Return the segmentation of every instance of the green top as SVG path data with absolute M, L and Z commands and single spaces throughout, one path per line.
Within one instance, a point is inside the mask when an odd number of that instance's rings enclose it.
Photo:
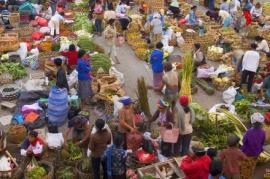
M 170 6 L 179 8 L 179 2 L 175 0 L 173 0 L 170 5 Z

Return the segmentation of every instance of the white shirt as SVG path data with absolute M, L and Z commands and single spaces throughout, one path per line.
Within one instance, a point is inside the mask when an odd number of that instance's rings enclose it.
M 162 23 L 160 19 L 158 18 L 154 18 L 151 22 L 151 26 L 153 26 L 153 33 L 156 34 L 162 34 Z
M 231 15 L 226 11 L 222 10 L 219 11 L 219 16 L 221 17 L 223 21 L 228 17 Z
M 260 17 L 262 14 L 262 8 L 257 9 L 254 5 L 251 10 L 251 15 L 256 17 Z
M 60 14 L 56 12 L 54 16 L 52 16 L 51 20 L 54 21 L 59 21 L 59 22 L 64 20 L 64 17 L 60 15 Z
M 256 50 L 261 50 L 268 53 L 269 52 L 270 52 L 268 44 L 266 40 L 262 40 L 259 44 L 258 42 L 258 46 Z
M 246 53 L 244 55 L 242 65 L 242 71 L 247 70 L 247 71 L 256 72 L 259 65 L 260 56 L 258 52 L 250 50 L 251 51 L 246 51 Z

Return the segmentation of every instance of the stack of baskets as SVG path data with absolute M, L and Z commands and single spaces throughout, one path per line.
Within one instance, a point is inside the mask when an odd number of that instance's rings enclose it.
M 0 35 L 0 52 L 15 51 L 20 47 L 20 45 L 18 35 L 17 33 L 7 33 Z
M 184 29 L 183 35 L 182 35 L 185 41 L 184 45 L 180 48 L 185 51 L 187 50 L 191 50 L 193 47 L 194 43 L 196 43 L 196 39 L 198 38 L 198 33 L 196 32 L 189 32 L 185 30 Z
M 216 37 L 215 35 L 217 34 L 210 33 L 206 33 L 204 36 L 200 37 L 201 36 L 196 36 L 195 41 L 197 43 L 198 43 L 202 44 L 201 49 L 205 54 L 207 52 L 207 48 L 210 46 L 211 46 L 215 44 Z
M 165 9 L 165 5 L 164 0 L 146 0 L 146 3 L 149 8 L 152 12 L 158 12 L 162 9 Z

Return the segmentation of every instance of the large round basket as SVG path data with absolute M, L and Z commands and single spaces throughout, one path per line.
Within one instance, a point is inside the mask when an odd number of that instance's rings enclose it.
M 85 173 L 80 170 L 82 162 L 82 159 L 80 162 L 79 160 L 76 164 L 76 173 L 78 178 L 81 179 L 88 179 L 92 177 L 92 174 L 90 173 Z
M 0 87 L 0 95 L 2 100 L 13 100 L 17 98 L 19 93 L 21 89 L 18 85 L 14 84 L 7 84 Z
M 30 36 L 31 35 L 33 31 L 33 27 L 30 25 L 25 25 L 27 26 L 20 27 L 19 30 L 19 36 L 21 37 Z
M 37 163 L 39 164 L 38 165 L 42 166 L 47 171 L 47 175 L 44 176 L 38 179 L 53 179 L 54 177 L 54 168 L 52 164 L 46 161 L 41 161 Z M 27 171 L 24 171 L 24 179 L 29 179 L 29 177 L 27 177 Z
M 19 173 L 22 173 L 22 168 L 21 170 L 20 166 L 18 166 L 12 169 L 13 170 L 5 171 L 0 171 L 0 178 L 3 179 L 21 179 L 21 174 Z
M 19 144 L 23 141 L 27 134 L 27 130 L 24 125 L 23 125 L 14 124 L 10 126 L 7 133 L 7 139 L 9 143 L 18 144 Z

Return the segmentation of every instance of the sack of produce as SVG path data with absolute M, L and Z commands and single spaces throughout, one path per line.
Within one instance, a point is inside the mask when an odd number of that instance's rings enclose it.
M 210 66 L 212 67 L 207 68 L 199 67 L 197 69 L 197 78 L 209 78 L 210 77 L 209 73 L 210 74 L 214 72 L 214 67 Z
M 7 140 L 12 143 L 16 144 L 20 144 L 23 141 L 27 134 L 27 128 L 26 130 L 25 126 L 21 125 L 13 124 L 15 125 L 11 125 L 8 130 L 7 135 Z
M 33 40 L 39 40 L 44 37 L 44 34 L 41 32 L 33 32 L 31 36 Z
M 235 100 L 235 96 L 237 95 L 237 92 L 235 87 L 232 86 L 230 87 L 225 91 L 223 93 L 223 101 L 228 104 L 232 104 Z

